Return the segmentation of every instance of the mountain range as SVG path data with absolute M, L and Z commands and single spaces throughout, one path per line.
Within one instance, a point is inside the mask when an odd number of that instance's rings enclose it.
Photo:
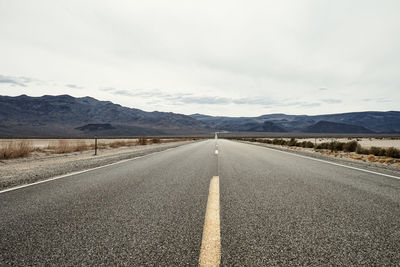
M 245 132 L 288 132 L 323 133 L 400 133 L 400 112 L 396 111 L 380 112 L 358 112 L 312 116 L 302 115 L 271 114 L 254 117 L 231 117 L 211 116 L 200 114 L 185 115 L 168 112 L 148 112 L 138 109 L 125 107 L 108 101 L 100 101 L 90 97 L 77 98 L 67 95 L 33 97 L 23 95 L 15 97 L 0 96 L 0 137 L 17 137 L 30 136 L 34 137 L 81 136 L 128 136 L 151 135 L 177 135 L 210 133 L 216 131 Z

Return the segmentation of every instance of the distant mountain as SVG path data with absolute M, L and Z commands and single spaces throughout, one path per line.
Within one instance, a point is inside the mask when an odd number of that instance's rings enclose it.
M 193 114 L 192 117 L 204 122 L 211 128 L 229 131 L 248 131 L 251 124 L 253 129 L 262 129 L 264 123 L 272 123 L 273 128 L 265 127 L 260 131 L 271 132 L 309 132 L 313 129 L 319 133 L 323 132 L 328 134 L 331 129 L 332 133 L 353 133 L 367 132 L 384 133 L 400 133 L 400 111 L 390 111 L 386 112 L 359 112 L 336 114 L 308 116 L 304 115 L 269 114 L 256 117 L 229 117 L 211 116 L 199 114 Z M 343 129 L 337 124 L 338 128 L 330 128 L 326 124 L 317 125 L 315 128 L 311 127 L 321 121 L 331 122 L 343 124 Z M 348 126 L 357 126 L 362 127 L 366 130 L 360 130 L 363 128 L 351 128 Z
M 325 121 L 320 121 L 315 124 L 307 127 L 303 130 L 303 132 L 310 133 L 374 133 L 374 132 L 361 126 L 345 124 L 344 123 L 340 123 Z
M 269 114 L 256 117 L 234 117 L 212 116 L 200 114 L 186 115 L 167 112 L 146 112 L 138 109 L 125 107 L 106 101 L 100 101 L 90 97 L 76 98 L 68 95 L 33 97 L 22 95 L 16 97 L 0 96 L 0 137 L 41 136 L 45 137 L 70 136 L 127 136 L 150 135 L 181 135 L 207 133 L 215 131 L 248 132 L 269 132 L 346 133 L 400 133 L 400 112 L 396 111 L 382 112 L 360 112 L 311 116 L 303 115 Z
M 115 129 L 111 124 L 107 123 L 105 124 L 88 124 L 80 127 L 74 128 L 82 131 L 95 131 L 108 130 Z
M 76 98 L 68 95 L 33 97 L 23 95 L 15 97 L 0 96 L 0 136 L 91 136 L 96 134 L 107 136 L 130 135 L 151 135 L 174 134 L 181 134 L 209 132 L 206 124 L 189 116 L 180 114 L 161 112 L 147 112 L 137 109 L 124 107 L 107 101 L 100 101 L 90 97 Z
M 264 132 L 288 132 L 285 129 L 279 126 L 274 124 L 273 122 L 269 121 L 264 121 L 263 125 L 262 127 Z
M 389 111 L 387 112 L 357 112 L 337 114 L 324 115 L 312 116 L 313 119 L 317 121 L 323 120 L 328 121 L 355 125 L 362 126 L 375 132 L 388 133 L 400 133 L 400 111 Z

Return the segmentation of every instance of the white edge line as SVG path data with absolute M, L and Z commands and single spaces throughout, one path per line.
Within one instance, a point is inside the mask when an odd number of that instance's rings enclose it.
M 312 157 L 295 154 L 294 152 L 289 152 L 260 145 L 256 144 L 251 144 L 257 146 L 266 148 L 267 149 L 283 153 L 295 156 L 312 160 L 327 163 L 333 165 L 339 166 L 347 168 L 361 171 L 369 173 L 383 176 L 391 178 L 399 179 L 400 181 L 400 177 L 395 176 L 387 174 L 377 172 L 359 168 L 355 167 L 332 162 L 325 160 L 317 159 Z
M 0 191 L 0 194 L 16 190 L 35 185 L 48 182 L 75 175 L 103 168 L 122 163 L 129 161 L 135 160 L 152 155 L 178 148 L 179 146 L 177 147 L 169 148 L 165 150 L 159 151 L 144 155 L 128 159 L 126 159 L 112 163 L 80 171 L 72 172 L 70 173 L 57 176 L 43 180 L 32 183 L 22 185 L 5 189 Z

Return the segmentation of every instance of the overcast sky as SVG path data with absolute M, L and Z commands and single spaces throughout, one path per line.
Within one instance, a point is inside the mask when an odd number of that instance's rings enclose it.
M 13 96 L 23 94 L 34 96 L 68 94 L 78 97 L 87 96 L 149 111 L 169 111 L 187 114 L 197 113 L 233 116 L 253 116 L 270 113 L 305 114 L 316 114 L 374 110 L 400 110 L 400 0 L 317 0 L 241 1 L 229 0 L 173 1 L 95 0 L 91 1 L 23 0 L 0 0 L 0 94 Z

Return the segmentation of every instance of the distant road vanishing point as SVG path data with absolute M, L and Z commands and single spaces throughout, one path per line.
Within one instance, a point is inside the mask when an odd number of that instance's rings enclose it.
M 368 265 L 393 266 L 400 263 L 400 181 L 397 177 L 348 167 L 254 145 L 215 138 L 185 145 L 157 153 L 53 180 L 0 193 L 0 265 L 61 265 L 185 266 L 277 266 Z

